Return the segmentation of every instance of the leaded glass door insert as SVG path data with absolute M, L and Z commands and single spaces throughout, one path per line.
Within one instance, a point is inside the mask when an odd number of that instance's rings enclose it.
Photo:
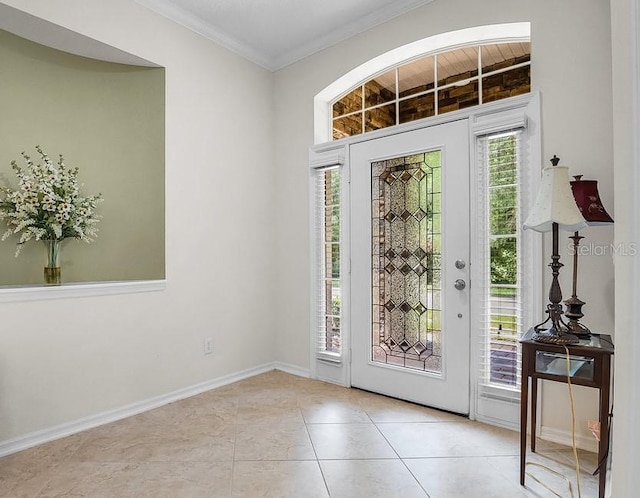
M 349 232 L 350 288 L 346 313 L 349 318 L 352 386 L 463 414 L 469 411 L 469 288 L 456 289 L 456 280 L 468 281 L 469 265 L 458 268 L 455 261 L 469 261 L 469 132 L 467 120 L 461 120 L 353 144 L 349 146 L 350 206 Z
M 441 276 L 440 206 L 441 188 L 441 149 L 372 163 L 372 262 L 372 360 L 378 362 L 437 373 L 442 373 L 441 352 L 441 294 L 440 290 Z

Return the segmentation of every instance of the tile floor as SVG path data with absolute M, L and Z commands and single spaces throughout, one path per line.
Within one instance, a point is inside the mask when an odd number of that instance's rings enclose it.
M 530 472 L 557 492 L 556 496 L 528 477 L 526 488 L 519 486 L 519 434 L 474 422 L 457 416 L 353 389 L 347 389 L 274 371 L 119 421 L 0 459 L 0 497 L 281 497 L 304 498 L 324 497 L 383 498 L 399 497 L 462 498 L 571 496 L 563 479 L 533 466 Z M 528 457 L 531 461 L 544 464 L 572 479 L 572 452 L 567 448 L 540 441 L 539 453 Z M 580 451 L 583 468 L 582 498 L 597 496 L 597 480 L 589 474 L 595 464 L 595 455 Z M 578 496 L 574 481 L 574 496 Z

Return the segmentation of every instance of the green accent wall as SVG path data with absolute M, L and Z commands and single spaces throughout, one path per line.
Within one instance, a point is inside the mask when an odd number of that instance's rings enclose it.
M 9 164 L 13 160 L 24 165 L 20 152 L 25 151 L 35 160 L 39 157 L 34 147 L 39 144 L 54 161 L 62 154 L 68 167 L 78 167 L 82 195 L 103 194 L 104 200 L 98 206 L 98 213 L 102 215 L 97 239 L 91 245 L 71 238 L 63 242 L 61 251 L 62 283 L 110 281 L 165 279 L 165 69 L 115 64 L 81 57 L 48 48 L 0 30 L 0 183 L 16 188 L 17 179 Z M 42 285 L 45 262 L 44 243 L 33 241 L 27 243 L 18 257 L 14 257 L 18 235 L 0 242 L 0 286 Z M 0 235 L 6 231 L 5 222 L 1 222 Z

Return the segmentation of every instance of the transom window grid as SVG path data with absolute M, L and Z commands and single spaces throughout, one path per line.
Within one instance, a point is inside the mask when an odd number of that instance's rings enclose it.
M 316 212 L 318 216 L 316 222 L 318 233 L 318 267 L 320 284 L 318 306 L 318 339 L 317 348 L 318 352 L 339 355 L 341 351 L 341 269 L 340 265 L 341 249 L 341 177 L 341 171 L 339 166 L 318 169 L 315 176 L 316 192 Z
M 437 373 L 442 373 L 442 350 L 440 272 L 441 250 L 441 176 L 441 151 L 437 150 L 424 153 L 372 163 L 372 343 L 371 360 L 381 363 Z
M 334 140 L 482 104 L 530 92 L 530 42 L 470 46 L 426 56 L 399 66 L 377 76 L 355 88 L 334 103 L 332 125 Z

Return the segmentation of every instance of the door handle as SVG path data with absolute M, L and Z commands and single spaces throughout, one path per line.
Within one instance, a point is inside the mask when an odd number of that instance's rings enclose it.
M 461 290 L 465 289 L 466 285 L 466 282 L 462 279 L 457 279 L 454 284 L 454 285 L 457 290 Z

